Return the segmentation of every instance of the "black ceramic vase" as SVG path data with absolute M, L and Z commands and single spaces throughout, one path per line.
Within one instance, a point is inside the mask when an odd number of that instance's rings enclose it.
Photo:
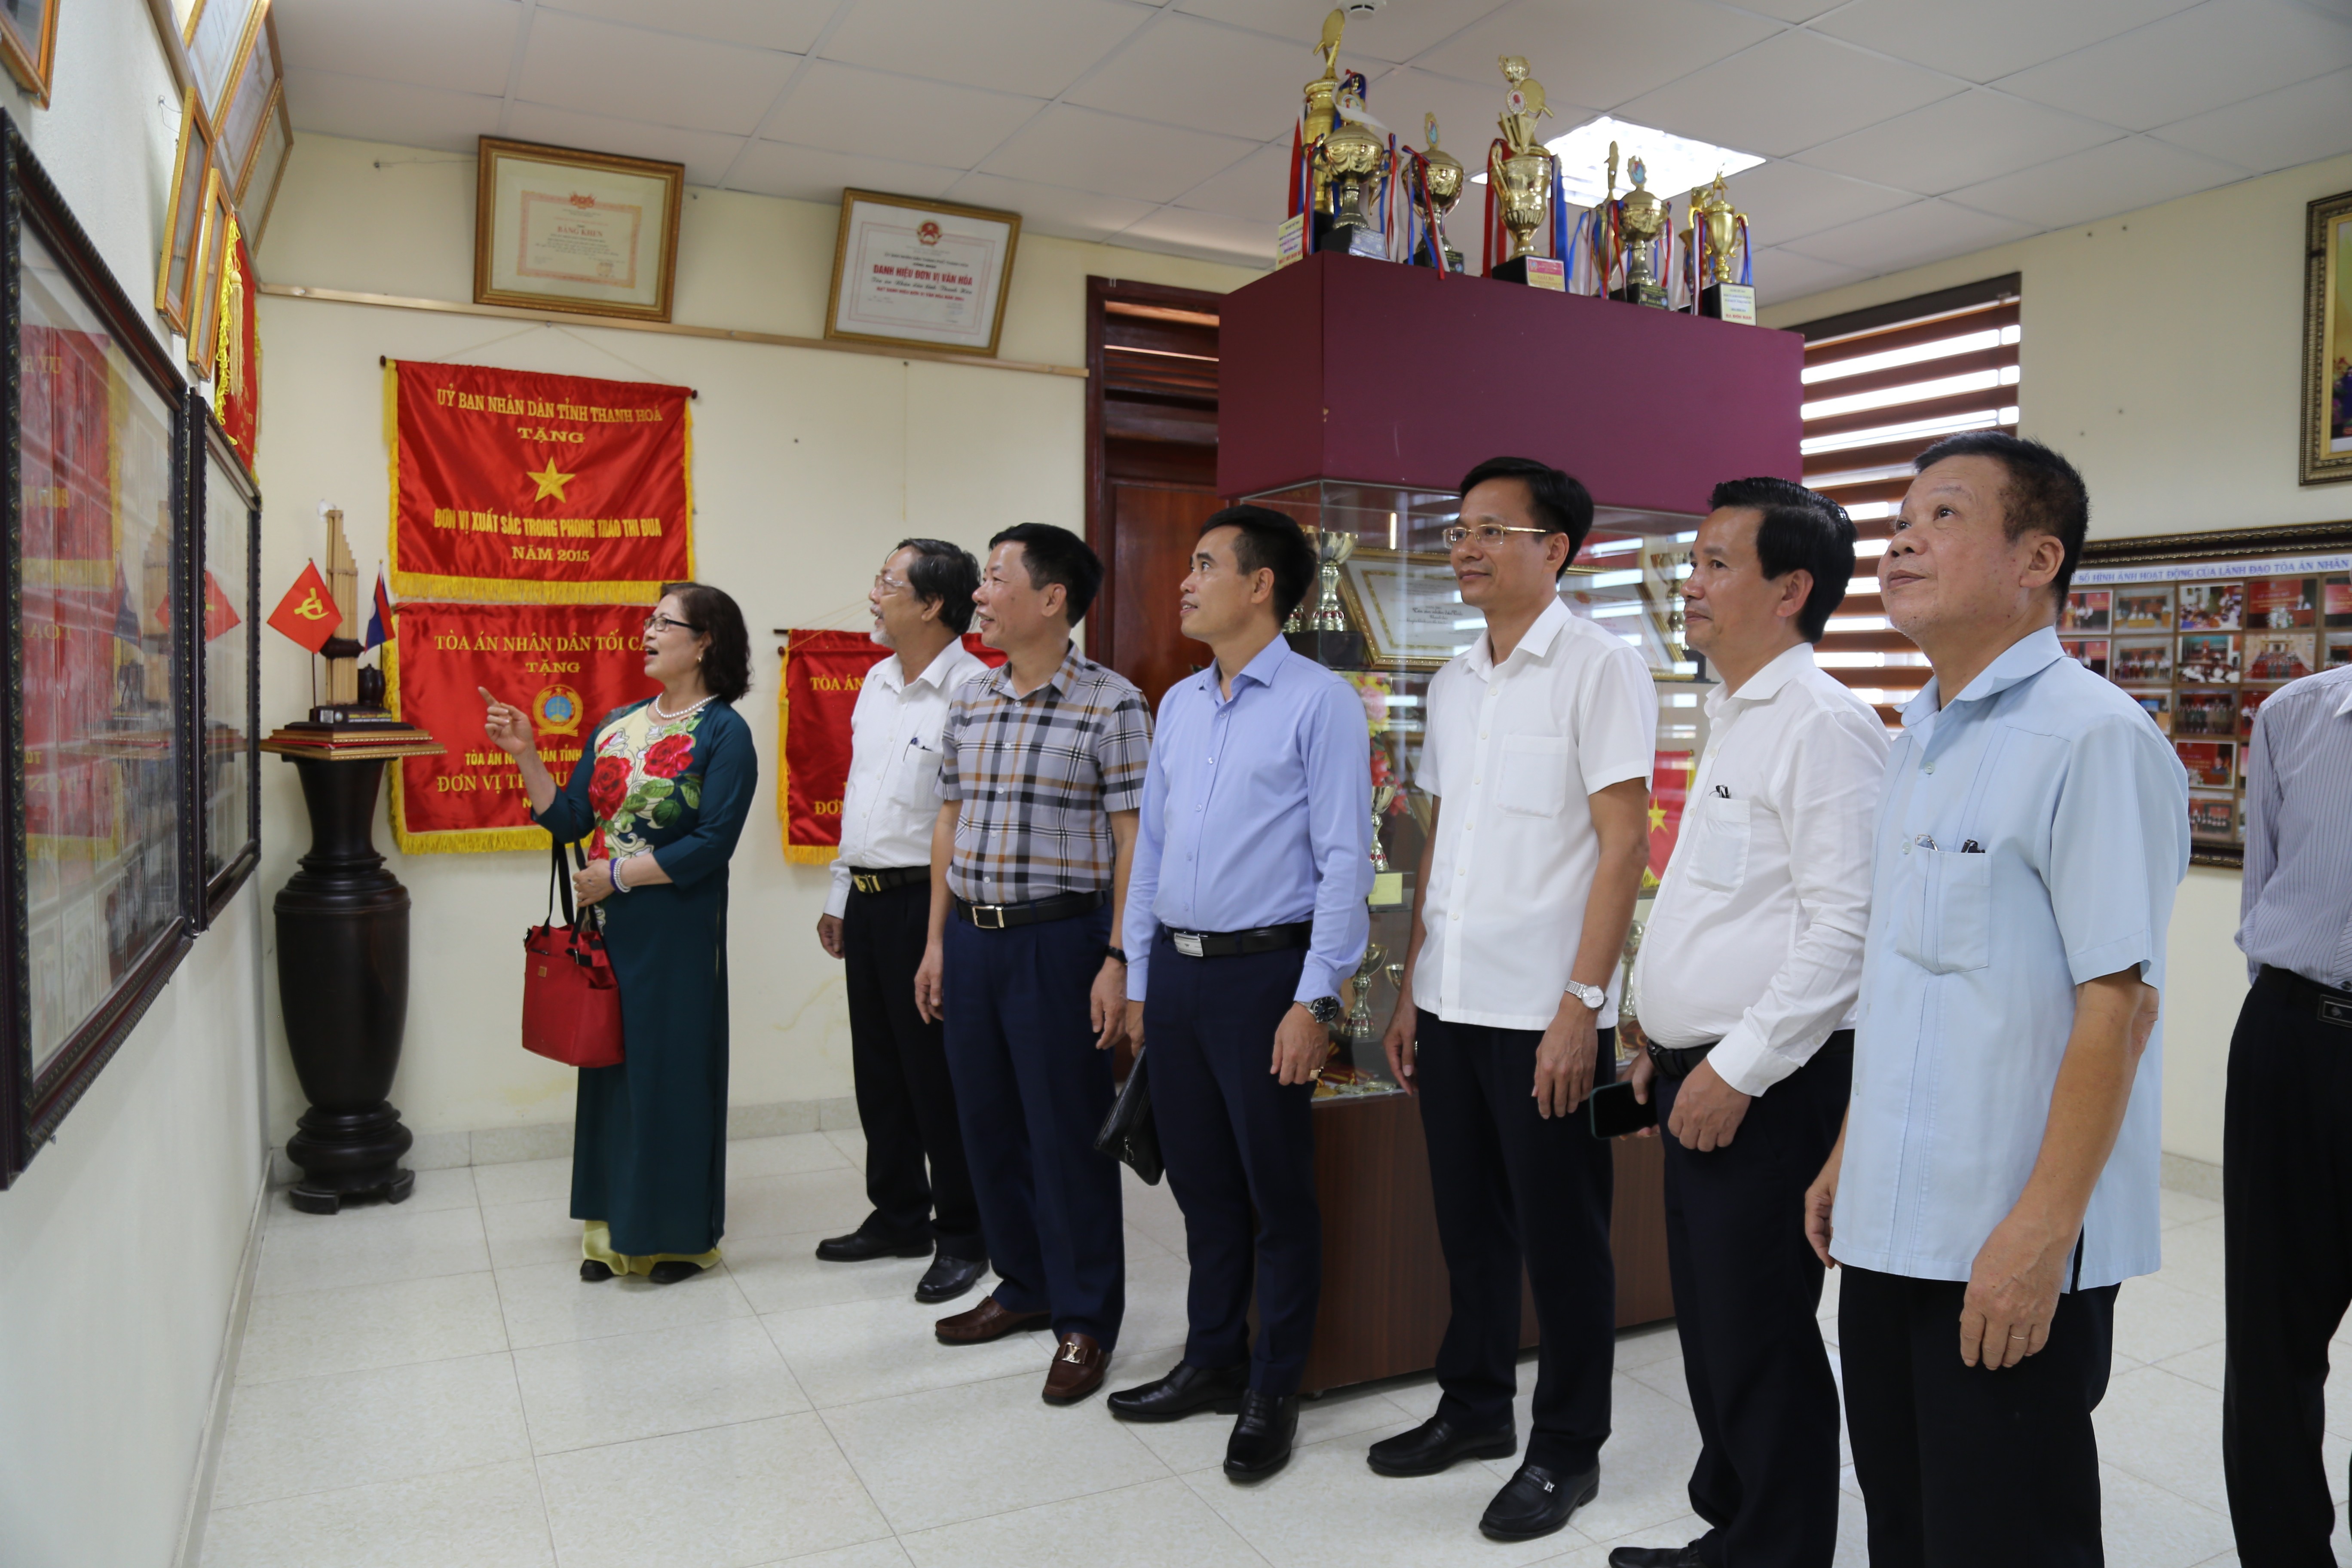
M 313 844 L 275 901 L 279 989 L 286 1033 L 298 1078 L 309 1104 L 286 1151 L 305 1173 L 289 1193 L 293 1207 L 309 1213 L 336 1214 L 346 1198 L 373 1194 L 398 1204 L 411 1194 L 415 1176 L 398 1163 L 414 1141 L 387 1098 L 400 1058 L 408 990 L 410 897 L 373 846 L 373 821 L 384 761 L 295 758 L 312 827 Z

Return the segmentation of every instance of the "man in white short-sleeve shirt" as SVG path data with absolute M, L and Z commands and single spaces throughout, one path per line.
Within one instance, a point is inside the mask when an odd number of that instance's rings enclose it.
M 1556 584 L 1591 526 L 1592 501 L 1576 479 L 1529 458 L 1495 458 L 1471 471 L 1448 542 L 1464 604 L 1485 614 L 1487 632 L 1432 679 L 1417 787 L 1433 798 L 1404 981 L 1384 1043 L 1393 1071 L 1419 1098 L 1453 1310 L 1436 1365 L 1444 1398 L 1427 1423 L 1370 1448 L 1370 1467 L 1387 1476 L 1434 1474 L 1462 1458 L 1510 1456 L 1522 1268 L 1531 1281 L 1542 1339 L 1526 1462 L 1488 1507 L 1480 1527 L 1491 1539 L 1520 1541 L 1556 1531 L 1598 1489 L 1598 1453 L 1608 1435 L 1616 1300 L 1609 1237 L 1612 1154 L 1579 1111 L 1595 1082 L 1613 1078 L 1616 973 L 1647 854 L 1648 785 L 1654 752 L 1656 696 L 1644 660 L 1614 633 L 1568 613 Z

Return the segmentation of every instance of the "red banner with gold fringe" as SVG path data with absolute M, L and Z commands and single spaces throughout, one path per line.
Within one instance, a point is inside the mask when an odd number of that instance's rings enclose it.
M 447 748 L 442 756 L 403 758 L 395 766 L 391 811 L 396 839 L 405 854 L 547 848 L 548 832 L 529 821 L 529 803 L 516 762 L 484 738 L 482 689 L 531 714 L 542 763 L 562 785 L 604 717 L 614 709 L 657 694 L 660 686 L 643 673 L 643 607 L 634 605 L 499 605 L 405 602 L 399 606 L 396 637 L 383 648 L 389 702 L 405 721 L 432 732 Z
M 656 603 L 662 583 L 692 578 L 691 437 L 687 388 L 462 365 L 390 361 L 386 372 L 386 427 L 391 454 L 391 565 L 394 587 L 403 597 L 565 604 Z

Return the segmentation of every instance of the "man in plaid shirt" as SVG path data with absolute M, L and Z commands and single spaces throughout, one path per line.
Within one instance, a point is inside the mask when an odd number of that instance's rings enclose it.
M 957 691 L 942 732 L 929 945 L 915 983 L 925 1016 L 945 1016 L 945 1044 L 986 1245 L 1000 1284 L 977 1308 L 940 1321 L 935 1333 L 945 1343 L 977 1343 L 1049 1325 L 1059 1340 L 1043 1394 L 1048 1403 L 1073 1404 L 1099 1387 L 1124 1314 L 1124 1257 L 1118 1165 L 1092 1146 L 1114 1097 L 1109 1051 L 1124 1036 L 1126 966 L 1119 929 L 1150 750 L 1150 711 L 1134 685 L 1076 652 L 1068 633 L 1094 600 L 1104 569 L 1085 542 L 1060 527 L 1027 522 L 997 534 L 975 600 L 982 641 L 1007 653 L 1009 662 Z

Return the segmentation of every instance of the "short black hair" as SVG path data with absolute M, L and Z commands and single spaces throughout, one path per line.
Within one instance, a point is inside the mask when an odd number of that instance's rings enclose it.
M 1844 596 L 1853 574 L 1857 531 L 1844 509 L 1826 496 L 1783 478 L 1763 476 L 1719 482 L 1710 495 L 1711 509 L 1749 509 L 1759 512 L 1755 548 L 1765 579 L 1774 582 L 1801 568 L 1811 574 L 1812 585 L 1798 618 L 1800 633 L 1808 643 L 1819 643 L 1831 616 Z
M 990 541 L 991 551 L 1002 543 L 1021 543 L 1031 586 L 1041 590 L 1049 584 L 1059 584 L 1066 589 L 1066 621 L 1073 626 L 1082 619 L 1097 595 L 1105 574 L 1099 556 L 1077 534 L 1055 525 L 1025 521 L 997 532 Z
M 975 608 L 973 595 L 979 585 L 979 564 L 968 551 L 949 542 L 927 538 L 909 538 L 901 540 L 892 553 L 912 549 L 919 557 L 908 572 L 908 587 L 919 602 L 939 602 L 942 622 L 960 636 L 969 628 Z
M 1990 457 L 2003 466 L 2008 477 L 2001 499 L 2005 535 L 2012 542 L 2030 532 L 2046 532 L 2060 541 L 2063 553 L 2061 567 L 2051 587 L 2062 604 L 2078 564 L 2086 536 L 2090 508 L 2086 486 L 2074 466 L 2047 445 L 1995 430 L 1980 430 L 1951 436 L 1929 447 L 1916 458 L 1916 473 L 1947 458 L 1971 455 Z
M 1480 463 L 1465 476 L 1459 488 L 1464 498 L 1479 484 L 1496 479 L 1518 479 L 1527 485 L 1531 511 L 1537 523 L 1549 531 L 1566 533 L 1571 545 L 1568 559 L 1572 563 L 1591 529 L 1595 507 L 1588 489 L 1573 476 L 1532 458 L 1498 456 Z
M 1303 600 L 1315 580 L 1318 564 L 1317 552 L 1296 520 L 1268 508 L 1240 504 L 1214 512 L 1201 524 L 1198 538 L 1215 529 L 1230 527 L 1237 531 L 1234 551 L 1236 564 L 1245 575 L 1270 568 L 1274 574 L 1274 607 L 1277 620 L 1286 620 Z
M 724 591 L 695 581 L 664 583 L 661 596 L 677 596 L 690 627 L 712 639 L 701 663 L 704 684 L 719 701 L 732 705 L 748 692 L 750 681 L 749 635 L 738 604 Z

